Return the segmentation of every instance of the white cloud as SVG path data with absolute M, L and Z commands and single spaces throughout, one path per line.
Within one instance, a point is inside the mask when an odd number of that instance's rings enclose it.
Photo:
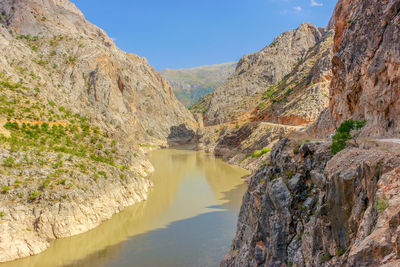
M 302 10 L 303 9 L 299 6 L 294 6 L 293 9 L 297 12 L 301 12 Z
M 311 0 L 311 6 L 315 7 L 319 7 L 323 6 L 323 3 L 318 2 L 315 0 Z

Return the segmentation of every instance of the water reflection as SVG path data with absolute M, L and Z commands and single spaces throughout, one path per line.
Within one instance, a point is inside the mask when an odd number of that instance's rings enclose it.
M 201 152 L 167 149 L 152 152 L 149 157 L 156 170 L 152 178 L 155 185 L 147 201 L 135 205 L 114 216 L 97 228 L 84 234 L 55 241 L 49 249 L 42 254 L 6 264 L 0 266 L 80 266 L 199 266 L 214 265 L 221 258 L 228 248 L 234 232 L 238 210 L 245 186 L 241 177 L 249 173 L 245 170 L 224 163 L 220 160 Z

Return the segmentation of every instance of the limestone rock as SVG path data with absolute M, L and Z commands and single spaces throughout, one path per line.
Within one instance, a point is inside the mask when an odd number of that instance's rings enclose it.
M 214 91 L 208 108 L 205 114 L 205 125 L 211 125 L 244 119 L 253 115 L 255 120 L 260 120 L 295 125 L 308 123 L 318 116 L 320 107 L 324 108 L 327 104 L 327 84 L 330 80 L 330 59 L 333 34 L 327 32 L 326 28 L 320 29 L 309 23 L 303 23 L 298 29 L 286 32 L 277 37 L 274 42 L 259 52 L 244 56 L 239 62 L 234 73 L 225 84 L 219 87 Z M 303 111 L 310 117 L 300 114 L 299 106 L 302 101 L 309 102 L 309 107 Z M 273 108 L 266 110 L 269 106 L 276 104 L 280 106 L 273 106 L 281 114 L 273 114 Z M 279 121 L 276 117 L 286 117 Z M 264 112 L 258 112 L 259 108 Z M 310 114 L 315 111 L 315 115 Z M 316 105 L 312 104 L 314 100 Z
M 176 99 L 168 82 L 148 64 L 146 59 L 120 50 L 102 30 L 88 22 L 74 4 L 67 0 L 6 0 L 0 2 L 0 98 L 0 135 L 7 137 L 16 129 L 2 127 L 7 122 L 16 123 L 21 136 L 33 133 L 28 128 L 35 130 L 42 129 L 31 144 L 20 142 L 24 149 L 12 146 L 12 139 L 2 139 L 0 146 L 0 184 L 2 192 L 0 196 L 0 262 L 7 261 L 40 253 L 48 247 L 52 239 L 66 237 L 88 231 L 124 208 L 145 199 L 152 183 L 145 177 L 152 173 L 152 166 L 144 157 L 144 148 L 159 145 L 167 145 L 171 138 L 176 143 L 191 141 L 198 125 L 192 114 Z M 46 137 L 50 132 L 54 134 L 50 146 Z M 57 130 L 64 139 L 57 137 Z M 14 107 L 8 109 L 9 101 Z

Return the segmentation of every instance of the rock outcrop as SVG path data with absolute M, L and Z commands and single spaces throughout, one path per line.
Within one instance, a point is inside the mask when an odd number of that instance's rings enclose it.
M 250 180 L 249 188 L 244 197 L 238 221 L 238 230 L 230 251 L 220 266 L 378 266 L 385 264 L 396 267 L 400 260 L 398 252 L 400 228 L 399 220 L 400 210 L 397 197 L 399 175 L 400 155 L 375 148 L 349 148 L 334 156 L 331 155 L 328 144 L 300 143 L 283 138 L 275 147 L 271 154 L 269 166 L 262 167 Z

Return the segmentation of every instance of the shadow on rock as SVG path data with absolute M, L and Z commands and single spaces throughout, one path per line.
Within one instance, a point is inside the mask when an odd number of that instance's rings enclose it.
M 175 146 L 189 144 L 194 144 L 195 142 L 195 132 L 191 129 L 187 128 L 185 124 L 181 124 L 178 126 L 174 126 L 170 127 L 170 133 L 168 137 L 167 138 L 168 144 L 171 146 Z

